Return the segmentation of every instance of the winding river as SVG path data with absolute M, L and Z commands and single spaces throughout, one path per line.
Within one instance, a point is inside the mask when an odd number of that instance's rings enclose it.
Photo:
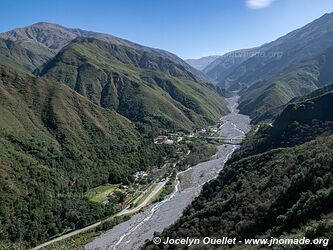
M 114 227 L 114 228 L 104 233 L 85 246 L 86 249 L 117 250 L 137 249 L 144 244 L 145 241 L 153 238 L 153 232 L 162 232 L 164 228 L 168 227 L 172 224 L 181 216 L 183 211 L 200 192 L 204 183 L 216 177 L 223 167 L 225 163 L 237 147 L 236 145 L 225 144 L 218 146 L 218 153 L 209 161 L 201 163 L 178 174 L 176 180 L 176 184 L 174 192 L 166 199 L 158 203 L 152 205 L 146 210 L 131 217 L 131 219 Z M 243 138 L 250 128 L 250 121 L 249 117 L 238 113 L 237 106 L 238 97 L 227 98 L 229 108 L 231 113 L 222 118 L 223 124 L 219 130 L 220 134 L 229 138 Z

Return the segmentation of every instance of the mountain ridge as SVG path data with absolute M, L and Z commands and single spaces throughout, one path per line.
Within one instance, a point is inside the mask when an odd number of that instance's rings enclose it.
M 87 190 L 106 184 L 125 184 L 133 182 L 135 173 L 157 165 L 174 153 L 175 146 L 169 145 L 155 145 L 152 139 L 163 131 L 177 132 L 176 131 L 188 132 L 216 123 L 221 116 L 229 111 L 222 96 L 229 93 L 205 81 L 202 74 L 171 53 L 146 47 L 98 33 L 98 37 L 76 37 L 62 26 L 53 25 L 51 30 L 48 23 L 40 23 L 32 27 L 21 29 L 0 35 L 0 173 L 0 197 L 2 201 L 0 205 L 0 248 L 29 248 L 67 231 L 81 228 L 108 217 L 116 212 L 117 208 L 113 202 L 108 205 L 92 203 L 86 196 Z M 78 35 L 86 31 L 76 30 Z
M 136 121 L 157 122 L 165 127 L 174 128 L 174 126 L 188 130 L 196 124 L 200 126 L 217 120 L 221 114 L 228 112 L 222 97 L 215 88 L 203 82 L 181 65 L 174 63 L 168 59 L 157 57 L 151 53 L 129 48 L 125 46 L 112 44 L 93 38 L 77 38 L 65 47 L 51 60 L 35 73 L 43 76 L 64 83 L 94 102 L 106 107 L 114 108 L 127 117 Z M 183 120 L 184 125 L 179 126 Z
M 259 51 L 267 55 L 263 57 L 251 57 L 244 62 L 235 70 L 227 76 L 223 83 L 230 86 L 234 82 L 241 85 L 248 86 L 259 79 L 264 79 L 268 74 L 272 75 L 277 73 L 281 70 L 292 64 L 297 63 L 304 59 L 314 56 L 333 45 L 333 13 L 327 13 L 306 25 L 287 34 L 269 43 L 267 43 L 259 47 Z M 279 52 L 281 56 L 269 56 L 274 54 Z
M 215 83 L 216 83 L 223 88 L 224 88 L 228 87 L 223 84 L 223 82 L 224 78 L 234 70 L 239 65 L 243 62 L 257 53 L 258 48 L 256 46 L 255 48 L 243 49 L 236 50 L 228 52 L 220 56 L 213 61 L 209 64 L 202 70 L 209 78 L 213 79 Z
M 333 75 L 331 72 L 331 67 L 333 60 L 333 47 L 330 47 L 318 55 L 311 57 L 284 69 L 278 75 L 274 75 L 270 78 L 259 81 L 241 92 L 242 96 L 240 100 L 239 108 L 243 113 L 248 114 L 256 121 L 260 121 L 259 116 L 264 117 L 265 112 L 270 112 L 271 109 L 275 109 L 287 103 L 294 98 L 307 94 L 333 81 Z
M 0 38 L 11 41 L 16 44 L 20 45 L 24 48 L 31 52 L 37 53 L 41 58 L 28 66 L 27 69 L 31 71 L 36 69 L 36 65 L 40 66 L 45 63 L 64 47 L 77 37 L 93 37 L 103 41 L 126 46 L 132 48 L 154 53 L 159 56 L 169 59 L 184 66 L 188 70 L 204 79 L 205 79 L 204 75 L 190 66 L 177 56 L 167 51 L 148 47 L 135 43 L 125 39 L 122 39 L 112 35 L 96 32 L 83 30 L 78 28 L 67 28 L 61 25 L 45 22 L 39 22 L 23 28 L 19 28 L 6 32 L 0 34 Z

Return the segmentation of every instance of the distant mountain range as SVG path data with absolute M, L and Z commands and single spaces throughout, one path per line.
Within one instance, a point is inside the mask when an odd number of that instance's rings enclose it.
M 330 62 L 331 58 L 330 52 L 333 45 L 333 12 L 323 16 L 299 29 L 295 30 L 280 38 L 274 41 L 255 48 L 233 51 L 219 57 L 205 67 L 202 71 L 216 84 L 222 88 L 235 91 L 240 91 L 241 98 L 241 102 L 239 107 L 242 113 L 249 114 L 255 121 L 266 117 L 265 112 L 269 112 L 275 108 L 286 103 L 295 97 L 306 94 L 330 82 L 332 77 L 329 73 Z
M 248 88 L 242 91 L 242 96 L 239 107 L 243 112 L 251 115 L 256 122 L 272 117 L 269 113 L 273 114 L 275 108 L 285 104 L 289 101 L 296 97 L 304 95 L 333 81 L 332 65 L 333 61 L 333 46 L 318 55 L 294 64 L 286 68 L 279 73 L 266 78 L 265 80 L 261 80 L 253 84 Z
M 53 57 L 65 46 L 78 37 L 94 38 L 117 45 L 121 45 L 147 52 L 153 53 L 157 56 L 169 59 L 174 62 L 182 65 L 189 71 L 199 75 L 203 76 L 200 72 L 192 68 L 181 59 L 175 55 L 167 51 L 148 47 L 134 43 L 130 41 L 107 34 L 83 30 L 75 28 L 68 28 L 55 24 L 43 22 L 40 22 L 27 27 L 16 29 L 0 34 L 0 38 L 4 39 L 1 49 L 2 50 L 6 49 L 12 53 L 15 61 L 25 68 L 31 71 L 35 69 Z M 19 50 L 19 53 L 15 50 Z
M 197 69 L 201 71 L 202 70 L 220 56 L 216 55 L 211 55 L 213 56 L 208 56 L 197 59 L 187 59 L 185 60 L 188 64 Z

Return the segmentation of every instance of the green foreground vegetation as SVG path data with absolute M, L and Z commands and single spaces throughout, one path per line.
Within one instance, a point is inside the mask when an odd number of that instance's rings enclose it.
M 0 182 L 2 202 L 0 206 L 1 224 L 0 241 L 4 244 L 8 244 L 13 248 L 27 248 L 52 238 L 86 226 L 112 215 L 134 197 L 124 195 L 117 197 L 106 205 L 102 204 L 107 194 L 117 184 L 128 185 L 134 182 L 134 172 L 152 169 L 152 177 L 157 179 L 164 170 L 164 177 L 174 172 L 171 162 L 180 157 L 173 145 L 154 145 L 152 139 L 144 138 L 136 129 L 135 125 L 115 112 L 94 104 L 63 85 L 41 78 L 34 77 L 5 66 L 0 66 L 1 88 L 9 91 L 1 91 L 1 111 L 3 115 L 0 124 L 2 128 L 0 132 L 1 172 Z M 162 166 L 168 157 L 170 171 L 155 166 Z M 183 155 L 188 151 L 184 143 Z M 39 93 L 33 99 L 30 93 Z

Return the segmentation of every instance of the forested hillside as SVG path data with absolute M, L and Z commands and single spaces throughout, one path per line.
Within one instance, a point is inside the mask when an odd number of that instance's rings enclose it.
M 159 156 L 168 154 L 163 147 L 154 147 L 152 142 L 142 138 L 130 121 L 113 111 L 101 107 L 92 103 L 64 85 L 37 77 L 33 77 L 5 66 L 1 65 L 0 70 L 0 108 L 1 114 L 0 129 L 0 157 L 1 173 L 0 177 L 1 203 L 0 208 L 1 225 L 0 242 L 10 241 L 23 244 L 27 243 L 32 245 L 44 241 L 50 237 L 68 228 L 79 228 L 105 216 L 110 214 L 114 207 L 98 205 L 88 202 L 83 193 L 90 188 L 107 182 L 116 183 L 129 181 L 134 172 L 153 164 Z
M 210 180 L 176 223 L 161 233 L 162 240 L 166 238 L 235 237 L 239 239 L 253 238 L 287 237 L 328 238 L 332 241 L 328 247 L 333 249 L 333 73 L 333 12 L 273 41 L 254 48 L 235 50 L 218 57 L 213 56 L 191 61 L 201 72 L 170 52 L 145 46 L 111 35 L 43 22 L 5 32 L 0 35 L 0 249 L 28 249 L 73 231 L 101 221 L 103 230 L 115 224 L 103 221 L 118 212 L 129 214 L 140 212 L 153 202 L 163 199 L 174 190 L 173 199 L 165 200 L 169 214 L 176 215 L 172 221 L 179 217 L 184 207 L 192 201 L 204 180 Z M 140 228 L 142 221 L 131 222 L 116 233 L 120 234 L 118 242 L 129 243 L 133 234 L 141 244 L 157 228 L 161 229 L 170 225 L 169 217 L 161 225 L 151 220 L 150 213 L 143 221 L 150 220 L 145 229 Z M 216 145 L 225 141 L 228 145 L 219 147 L 210 171 L 202 164 L 203 172 L 187 171 L 189 178 L 177 176 L 177 171 L 186 169 L 212 153 Z M 148 241 L 144 249 L 163 249 L 188 248 L 181 245 L 156 245 Z M 249 115 L 253 120 L 254 127 L 237 149 L 237 142 L 247 130 L 249 119 L 241 114 Z M 169 201 L 177 202 L 182 199 L 178 210 L 171 210 Z M 156 212 L 159 205 L 150 210 L 161 220 L 165 220 Z M 240 95 L 230 100 L 230 111 L 224 98 Z M 236 245 L 227 247 L 246 250 L 247 246 Z M 223 169 L 215 180 L 210 178 Z M 205 246 L 208 250 L 217 246 Z
M 57 56 L 37 72 L 39 75 L 62 82 L 88 98 L 95 103 L 107 108 L 111 108 L 133 121 L 171 130 L 178 129 L 189 130 L 194 127 L 199 127 L 216 121 L 222 114 L 226 114 L 228 110 L 221 96 L 216 91 L 214 87 L 201 81 L 181 65 L 147 52 L 143 52 L 132 48 L 112 44 L 91 38 L 78 38 L 61 50 Z
M 207 236 L 219 238 L 224 235 L 240 239 L 256 237 L 279 237 L 291 235 L 295 237 L 305 236 L 310 238 L 321 237 L 332 238 L 333 226 L 332 222 L 333 184 L 333 135 L 333 111 L 332 107 L 333 99 L 331 88 L 326 87 L 301 99 L 297 102 L 289 104 L 275 119 L 271 125 L 252 132 L 228 162 L 218 178 L 205 185 L 200 195 L 185 211 L 178 222 L 163 232 L 162 237 L 181 238 L 189 236 L 194 238 Z M 175 246 L 167 245 L 155 246 L 148 243 L 145 249 L 174 249 Z M 239 244 L 235 249 L 243 247 Z

